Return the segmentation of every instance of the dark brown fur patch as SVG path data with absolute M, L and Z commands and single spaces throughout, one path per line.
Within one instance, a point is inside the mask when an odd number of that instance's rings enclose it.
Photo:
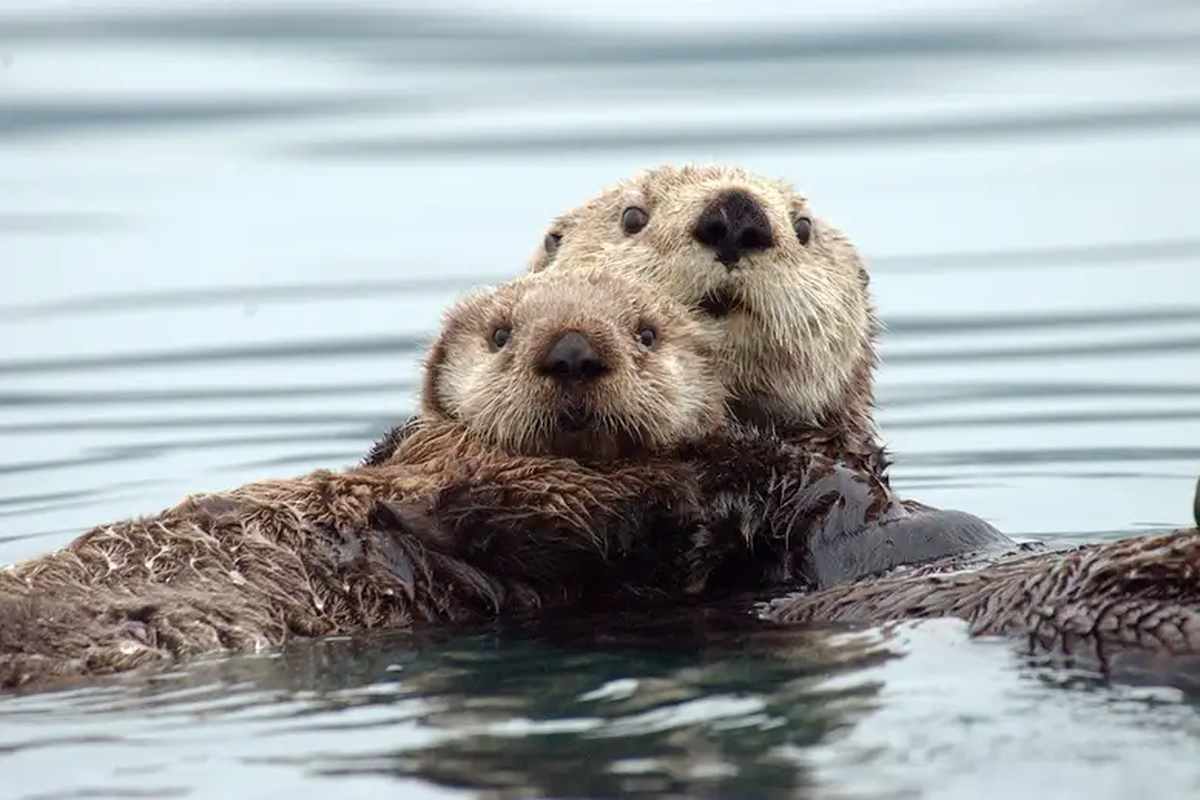
M 0 646 L 10 687 L 41 676 L 102 674 L 218 648 L 240 649 L 278 646 L 291 637 L 357 632 L 382 627 L 405 627 L 415 619 L 448 622 L 574 601 L 640 537 L 652 508 L 696 507 L 698 499 L 682 465 L 648 461 L 608 470 L 589 468 L 567 459 L 507 457 L 479 443 L 457 425 L 423 422 L 411 429 L 402 443 L 408 461 L 335 473 L 323 469 L 298 478 L 251 483 L 226 492 L 194 496 L 158 514 L 93 528 L 63 548 L 0 572 L 0 619 L 5 620 Z
M 1004 556 L 959 555 L 915 567 L 905 567 L 886 577 L 873 577 L 818 592 L 774 601 L 765 613 L 766 618 L 786 623 L 810 620 L 871 623 L 933 617 L 956 617 L 968 622 L 973 635 L 1006 635 L 1025 641 L 1029 654 L 1067 657 L 1110 673 L 1135 665 L 1140 669 L 1155 663 L 1169 672 L 1200 667 L 1195 657 L 1200 655 L 1200 530 L 1188 529 L 1054 551 L 1038 545 L 1013 545 Z
M 714 594 L 784 582 L 803 584 L 858 576 L 837 571 L 860 568 L 857 561 L 834 562 L 819 575 L 820 549 L 851 533 L 869 544 L 882 525 L 906 525 L 910 515 L 881 481 L 753 428 L 719 435 L 672 453 L 596 465 L 554 457 L 516 457 L 498 453 L 453 423 L 424 420 L 409 427 L 391 463 L 337 473 L 322 469 L 295 479 L 256 482 L 225 492 L 194 496 L 156 515 L 94 528 L 60 550 L 0 572 L 0 596 L 12 599 L 2 649 L 11 686 L 53 676 L 102 674 L 220 649 L 233 651 L 278 646 L 291 637 L 351 633 L 423 620 L 447 623 L 581 602 L 616 603 L 623 597 L 681 598 L 696 593 Z M 890 551 L 882 566 L 894 566 L 914 554 Z M 57 611 L 57 598 L 70 598 L 70 607 Z
M 384 433 L 372 446 L 361 462 L 360 466 L 376 466 L 388 461 L 409 432 L 420 422 L 420 415 L 412 415 L 404 423 L 387 429 Z

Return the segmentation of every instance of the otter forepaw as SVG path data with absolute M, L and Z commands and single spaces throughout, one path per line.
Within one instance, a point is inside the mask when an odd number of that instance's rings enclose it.
M 454 537 L 449 528 L 426 503 L 389 501 L 380 503 L 371 515 L 371 526 L 377 530 L 404 534 L 415 538 L 423 543 L 443 550 L 454 542 Z
M 398 447 L 416 427 L 421 420 L 420 415 L 413 415 L 402 424 L 389 428 L 373 445 L 361 462 L 360 466 L 368 467 L 375 466 L 385 463 L 392 457 Z

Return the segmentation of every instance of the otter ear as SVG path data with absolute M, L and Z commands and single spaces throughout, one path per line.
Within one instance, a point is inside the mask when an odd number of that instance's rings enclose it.
M 552 229 L 544 235 L 543 243 L 535 252 L 528 263 L 527 272 L 532 273 L 540 272 L 547 268 L 552 261 L 561 241 L 562 233 L 556 229 Z
M 446 365 L 448 349 L 446 340 L 447 331 L 443 330 L 428 351 L 424 363 L 421 402 L 422 416 L 446 418 L 449 416 L 442 402 L 439 390 Z
M 547 253 L 544 247 L 539 247 L 529 260 L 527 266 L 527 273 L 537 273 L 546 269 L 550 262 L 550 257 Z

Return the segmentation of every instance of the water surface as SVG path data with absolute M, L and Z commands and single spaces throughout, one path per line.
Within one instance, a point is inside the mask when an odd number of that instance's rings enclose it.
M 0 564 L 43 552 L 101 521 L 157 511 L 187 493 L 357 461 L 381 430 L 413 409 L 417 364 L 447 304 L 469 287 L 517 274 L 552 215 L 633 171 L 662 161 L 731 161 L 790 179 L 867 254 L 885 323 L 879 421 L 899 458 L 894 480 L 905 494 L 978 513 L 1015 536 L 1075 543 L 1187 524 L 1200 458 L 1200 241 L 1195 206 L 1200 144 L 1200 13 L 1180 2 L 1000 4 L 947 0 L 915 9 L 883 0 L 787 10 L 765 2 L 706 7 L 680 3 L 510 4 L 478 1 L 469 6 L 138 3 L 137 7 L 8 3 L 0 16 L 0 400 Z M 969 642 L 953 620 L 888 632 L 777 632 L 756 625 L 738 608 L 694 616 L 418 634 L 298 646 L 279 656 L 225 660 L 81 690 L 0 700 L 0 768 L 6 797 L 176 797 L 469 796 L 486 787 L 544 795 L 1059 797 L 1190 796 L 1200 788 L 1199 719 L 1187 699 L 1161 689 L 1112 687 L 1022 663 L 1004 643 Z

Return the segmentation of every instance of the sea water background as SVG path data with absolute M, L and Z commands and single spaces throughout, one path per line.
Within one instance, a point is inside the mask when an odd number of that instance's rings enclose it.
M 817 4 L 657 2 L 386 4 L 9 2 L 0 15 L 0 564 L 56 547 L 94 523 L 159 510 L 185 493 L 357 461 L 382 429 L 412 409 L 417 362 L 446 305 L 468 287 L 515 275 L 554 214 L 636 169 L 664 161 L 731 161 L 793 180 L 868 256 L 886 331 L 878 416 L 898 459 L 894 481 L 907 496 L 976 512 L 1018 537 L 1082 542 L 1186 524 L 1200 464 L 1200 9 L 1185 2 L 853 2 Z M 268 658 L 231 659 L 78 691 L 0 700 L 0 798 L 467 796 L 488 788 L 543 795 L 967 797 L 1189 797 L 1200 791 L 1200 717 L 1189 700 L 1167 691 L 1110 687 L 1028 666 L 1003 643 L 968 641 L 957 622 L 840 636 L 774 632 L 721 610 L 668 619 L 605 619 L 532 631 L 499 628 L 318 643 Z

